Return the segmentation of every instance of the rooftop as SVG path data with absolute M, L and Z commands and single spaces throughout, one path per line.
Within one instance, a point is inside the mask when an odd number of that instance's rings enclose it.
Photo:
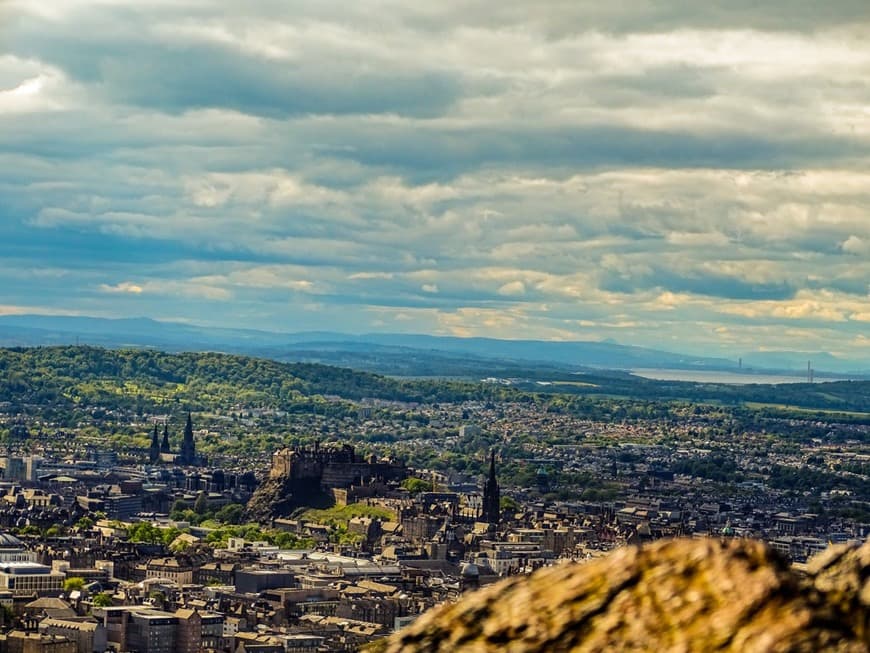
M 0 550 L 5 549 L 19 549 L 24 548 L 23 542 L 14 536 L 10 534 L 6 533 L 0 533 Z

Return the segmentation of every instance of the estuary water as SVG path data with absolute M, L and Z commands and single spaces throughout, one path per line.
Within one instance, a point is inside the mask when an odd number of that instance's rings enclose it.
M 711 370 L 692 370 L 672 369 L 638 368 L 629 371 L 634 375 L 650 379 L 670 381 L 682 381 L 702 383 L 718 383 L 744 385 L 749 384 L 773 384 L 806 383 L 808 378 L 804 375 L 790 374 L 762 373 L 757 374 Z M 814 382 L 824 382 L 848 380 L 847 376 L 840 378 L 825 377 L 820 379 L 814 379 Z

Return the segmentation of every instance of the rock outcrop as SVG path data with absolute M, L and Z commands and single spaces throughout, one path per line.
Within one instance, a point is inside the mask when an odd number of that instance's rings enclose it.
M 292 480 L 286 476 L 275 477 L 269 476 L 257 488 L 247 503 L 245 514 L 246 519 L 260 523 L 269 523 L 273 518 L 288 515 L 299 506 L 295 500 Z
M 442 652 L 446 653 L 503 651 L 510 653 L 554 652 L 655 651 L 813 652 L 822 651 L 864 652 L 870 649 L 870 542 L 859 548 L 834 547 L 809 563 L 807 575 L 797 574 L 780 555 L 759 541 L 678 540 L 620 549 L 598 561 L 545 568 L 528 577 L 511 578 L 425 614 L 408 627 L 369 649 L 389 653 Z
M 408 469 L 403 463 L 390 460 L 379 460 L 372 456 L 360 458 L 349 444 L 321 446 L 316 442 L 313 447 L 284 448 L 273 453 L 271 466 L 267 476 L 251 497 L 247 506 L 246 515 L 248 519 L 264 522 L 276 517 L 285 517 L 300 509 L 329 507 L 334 504 L 337 495 L 342 495 L 341 500 L 345 501 L 354 496 L 373 496 L 378 484 L 401 481 L 408 476 Z

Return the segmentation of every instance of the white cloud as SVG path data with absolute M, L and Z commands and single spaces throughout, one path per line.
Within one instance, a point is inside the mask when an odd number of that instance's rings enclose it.
M 37 305 L 0 305 L 0 316 L 15 315 L 82 315 L 80 311 L 60 309 L 53 306 Z
M 375 279 L 388 280 L 393 279 L 395 275 L 393 273 L 383 272 L 358 272 L 360 273 L 355 273 L 348 276 L 348 280 L 366 280 Z
M 870 256 L 870 240 L 866 240 L 854 235 L 850 235 L 841 245 L 842 249 L 845 253 L 864 256 Z
M 143 293 L 143 287 L 134 283 L 128 281 L 126 282 L 121 282 L 115 285 L 103 284 L 100 285 L 100 290 L 106 293 L 139 294 Z
M 149 280 L 134 283 L 127 281 L 112 285 L 108 284 L 100 284 L 99 289 L 103 293 L 138 296 L 145 295 L 171 296 L 210 301 L 225 301 L 232 298 L 231 292 L 225 288 L 215 285 L 217 278 L 201 277 L 187 281 L 165 280 Z
M 208 0 L 61 0 L 41 2 L 5 2 L 4 43 L 11 52 L 0 57 L 0 185 L 5 215 L 0 235 L 16 270 L 47 269 L 69 262 L 64 275 L 16 276 L 9 304 L 49 303 L 107 313 L 140 311 L 282 326 L 306 311 L 314 327 L 377 321 L 423 331 L 554 338 L 607 337 L 611 328 L 630 341 L 706 350 L 721 344 L 798 342 L 800 332 L 818 346 L 852 342 L 866 322 L 870 253 L 870 91 L 870 57 L 861 39 L 868 20 L 843 6 L 734 6 L 727 12 L 673 1 L 625 7 L 590 3 L 496 4 L 479 0 L 424 5 L 404 3 L 232 3 Z M 232 315 L 214 304 L 233 299 Z
M 525 294 L 525 284 L 521 281 L 517 280 L 503 284 L 498 290 L 498 294 L 505 296 L 521 296 Z

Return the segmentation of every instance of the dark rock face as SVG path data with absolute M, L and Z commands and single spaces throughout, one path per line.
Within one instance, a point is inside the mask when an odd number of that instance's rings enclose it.
M 296 510 L 302 507 L 322 507 L 329 504 L 329 497 L 321 489 L 318 483 L 310 480 L 304 480 L 294 479 L 289 476 L 269 476 L 257 488 L 247 504 L 245 513 L 247 518 L 258 523 L 268 523 L 272 518 L 289 516 Z
M 621 549 L 600 560 L 584 564 L 569 564 L 543 569 L 529 577 L 513 578 L 462 598 L 458 603 L 437 608 L 394 636 L 373 646 L 371 650 L 391 653 L 485 651 L 517 653 L 572 651 L 593 652 L 617 651 L 850 652 L 870 651 L 870 543 L 858 548 L 835 547 L 810 563 L 807 577 L 796 574 L 783 559 L 763 543 L 745 540 L 677 540 Z
M 246 505 L 245 514 L 246 519 L 260 523 L 266 523 L 276 515 L 286 511 L 288 506 L 282 506 L 286 501 L 289 490 L 285 479 L 273 478 L 267 478 L 257 488 Z
M 285 517 L 302 507 L 326 507 L 334 504 L 334 491 L 358 488 L 373 482 L 399 481 L 407 477 L 408 471 L 404 464 L 387 460 L 378 461 L 372 457 L 366 460 L 358 458 L 353 447 L 349 445 L 321 447 L 317 443 L 312 447 L 286 448 L 273 453 L 271 467 L 267 477 L 257 489 L 249 501 L 246 512 L 248 518 L 262 523 L 274 517 Z

